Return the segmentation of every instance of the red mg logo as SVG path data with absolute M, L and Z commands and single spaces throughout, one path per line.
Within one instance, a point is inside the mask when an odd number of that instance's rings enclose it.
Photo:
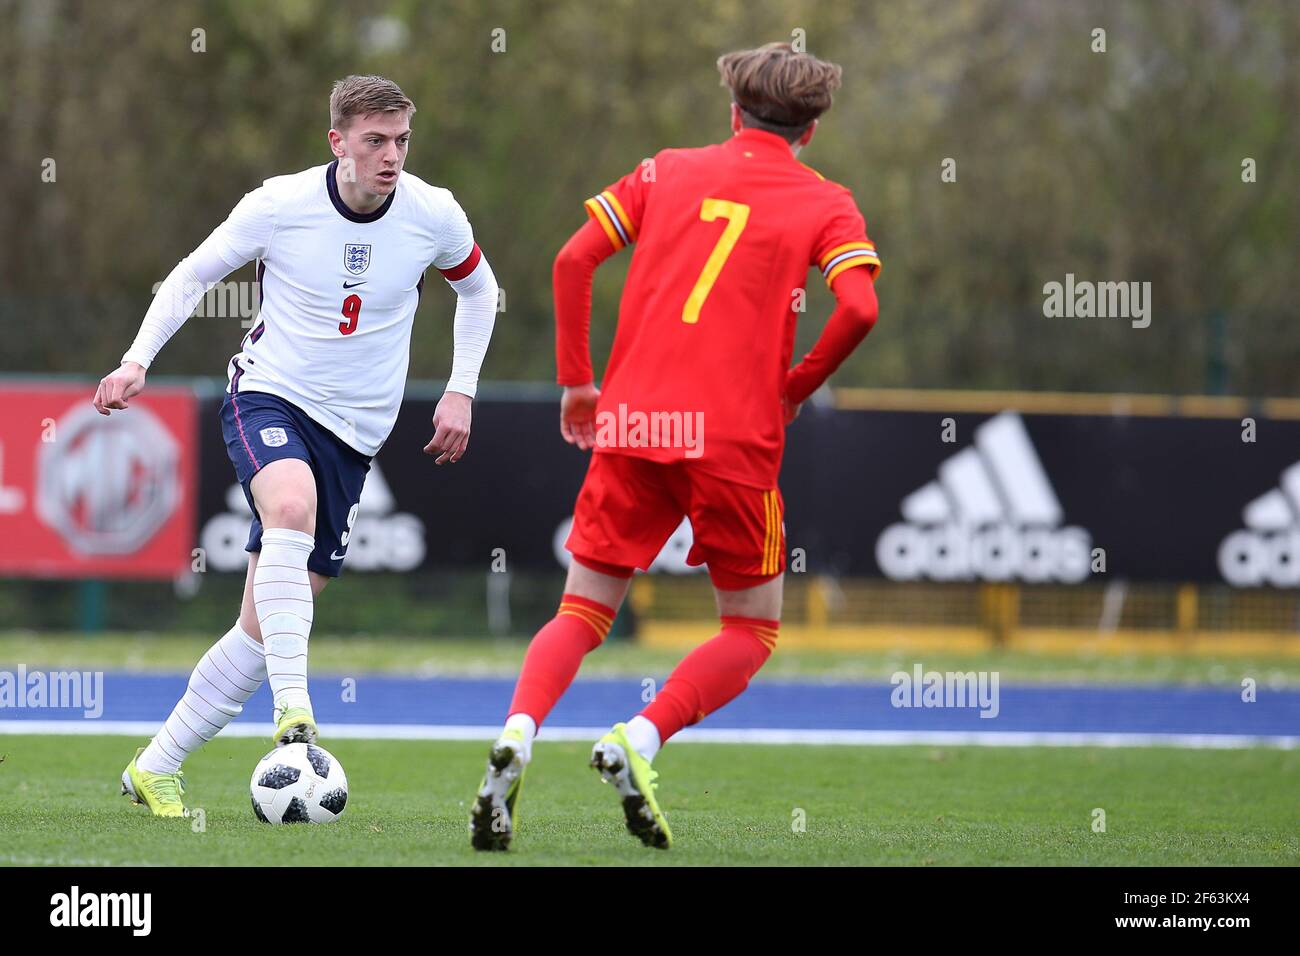
M 133 554 L 161 528 L 176 509 L 180 498 L 179 447 L 170 432 L 147 408 L 137 405 L 127 413 L 104 418 L 89 407 L 73 410 L 56 423 L 56 440 L 41 446 L 37 459 L 36 510 L 41 520 L 56 530 L 72 549 L 87 555 Z

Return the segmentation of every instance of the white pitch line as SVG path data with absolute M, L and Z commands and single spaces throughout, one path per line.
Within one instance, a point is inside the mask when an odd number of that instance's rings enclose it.
M 852 730 L 818 730 L 769 728 L 713 729 L 689 728 L 673 738 L 674 742 L 703 743 L 805 745 L 1057 747 L 1171 747 L 1195 749 L 1300 748 L 1300 736 L 1260 736 L 1233 734 L 948 731 Z M 433 741 L 492 741 L 500 732 L 499 726 L 446 725 L 341 724 L 326 724 L 326 739 L 422 740 Z M 118 735 L 152 738 L 159 726 L 156 722 L 84 720 L 23 720 L 0 722 L 0 735 Z M 608 732 L 606 727 L 546 727 L 538 739 L 542 741 L 591 742 Z M 273 736 L 271 723 L 245 723 L 228 726 L 221 734 L 226 737 L 252 738 Z

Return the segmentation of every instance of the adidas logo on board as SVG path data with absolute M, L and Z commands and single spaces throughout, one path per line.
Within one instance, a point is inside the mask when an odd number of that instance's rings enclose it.
M 931 579 L 941 581 L 977 580 L 1075 583 L 1090 575 L 1091 543 L 1089 532 L 1074 526 L 1062 526 L 1064 512 L 1018 413 L 1005 411 L 977 427 L 973 444 L 940 463 L 937 478 L 904 498 L 900 509 L 905 521 L 891 525 L 880 535 L 876 547 L 877 562 L 885 575 L 893 580 Z
M 1269 491 L 1246 504 L 1242 512 L 1245 529 L 1232 532 L 1220 544 L 1217 563 L 1226 582 L 1238 587 L 1270 585 L 1278 587 L 1294 587 L 1300 584 L 1300 463 L 1295 463 L 1282 473 L 1278 488 Z

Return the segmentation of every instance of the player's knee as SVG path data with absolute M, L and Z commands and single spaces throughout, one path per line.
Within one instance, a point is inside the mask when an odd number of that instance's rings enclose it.
M 566 581 L 565 593 L 578 595 L 597 602 L 617 612 L 627 594 L 634 573 L 634 569 L 605 564 L 586 558 L 580 560 L 575 557 L 571 563 Z
M 243 630 L 251 639 L 260 644 L 262 643 L 262 635 L 260 625 L 256 617 L 255 611 L 242 612 L 239 621 L 240 626 Z
M 314 533 L 315 509 L 305 497 L 290 495 L 281 498 L 272 503 L 262 517 L 264 527 L 289 529 L 309 533 Z
M 783 573 L 765 579 L 760 578 L 756 585 L 753 577 L 736 575 L 725 576 L 714 572 L 713 578 L 718 609 L 721 616 L 770 620 L 780 620 L 783 600 Z

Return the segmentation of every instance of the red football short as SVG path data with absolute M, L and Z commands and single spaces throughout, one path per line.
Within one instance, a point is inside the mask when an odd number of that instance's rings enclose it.
M 575 507 L 574 523 L 565 546 L 581 564 L 603 573 L 630 577 L 634 568 L 648 569 L 684 516 L 691 520 L 694 542 L 686 561 L 694 567 L 706 562 L 713 585 L 724 590 L 738 590 L 763 584 L 785 570 L 784 504 L 778 489 L 763 490 L 710 475 L 686 461 L 660 463 L 619 453 L 597 452 L 593 456 Z

